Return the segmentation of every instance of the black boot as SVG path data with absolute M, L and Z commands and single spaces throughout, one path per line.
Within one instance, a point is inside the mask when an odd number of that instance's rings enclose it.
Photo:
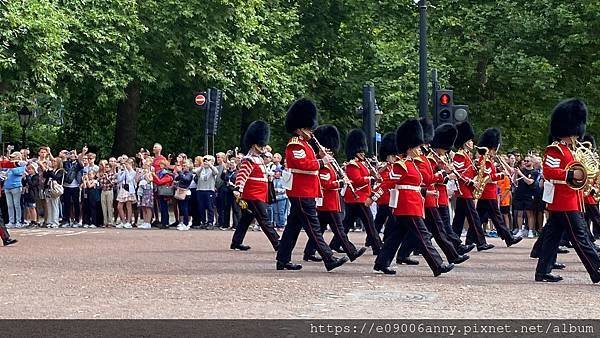
M 233 242 L 230 246 L 230 249 L 235 250 L 246 251 L 250 249 L 251 249 L 251 247 L 243 244 L 233 244 Z
M 477 251 L 482 251 L 489 250 L 495 247 L 493 244 L 489 244 L 487 243 L 477 247 Z
M 520 242 L 523 238 L 519 236 L 520 237 L 515 237 L 509 238 L 506 242 L 507 247 L 511 247 L 511 246 Z
M 341 258 L 335 258 L 335 256 L 331 262 L 329 262 L 325 263 L 325 266 L 328 272 L 344 264 L 349 261 L 348 257 L 346 256 L 345 256 Z
M 19 240 L 8 238 L 10 239 L 4 240 L 3 241 L 4 246 L 6 246 L 17 243 L 18 241 Z
M 463 255 L 473 250 L 476 246 L 475 244 L 465 245 L 461 244 L 457 250 L 457 252 L 461 255 Z
M 553 268 L 554 269 L 562 270 L 566 268 L 566 265 L 561 263 L 554 263 Z
M 538 282 L 558 282 L 563 280 L 564 279 L 560 276 L 551 274 L 550 273 L 546 274 L 540 274 L 536 273 L 535 276 L 535 281 Z
M 376 272 L 382 272 L 383 274 L 390 275 L 395 275 L 396 273 L 396 271 L 388 267 L 381 266 L 375 265 L 373 269 Z
M 454 268 L 454 264 L 450 263 L 451 264 L 443 264 L 438 271 L 434 272 L 434 276 L 437 277 L 442 274 L 444 273 L 448 273 L 450 271 Z
M 357 259 L 365 253 L 367 248 L 366 247 L 362 247 L 356 251 L 357 252 L 349 256 L 349 258 L 351 262 L 355 261 Z
M 413 265 L 419 265 L 419 261 L 411 259 L 412 258 L 407 257 L 405 258 L 398 258 L 396 259 L 396 263 L 400 265 L 400 264 Z
M 279 270 L 298 270 L 302 269 L 302 265 L 289 262 L 285 263 L 278 261 L 277 261 L 276 265 L 276 269 Z
M 459 256 L 455 259 L 451 261 L 451 263 L 456 264 L 460 264 L 460 263 L 464 262 L 470 258 L 471 257 L 465 254 L 466 255 L 461 255 Z
M 310 255 L 304 254 L 303 259 L 304 261 L 309 262 L 309 261 L 316 262 L 321 262 L 323 260 L 322 258 L 317 256 L 313 254 Z

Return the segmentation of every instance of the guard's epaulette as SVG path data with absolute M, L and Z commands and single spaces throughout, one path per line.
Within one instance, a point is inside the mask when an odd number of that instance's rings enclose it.
M 426 158 L 434 161 L 434 163 L 437 163 L 437 160 L 431 153 L 427 155 Z
M 359 166 L 358 162 L 354 159 L 348 162 L 349 165 L 353 165 L 359 167 Z
M 424 159 L 420 156 L 418 157 L 413 158 L 414 161 L 419 162 L 424 162 Z
M 393 163 L 396 164 L 400 165 L 406 172 L 407 168 L 405 163 L 406 161 L 406 159 L 400 159 Z
M 547 149 L 550 149 L 554 148 L 558 149 L 558 151 L 562 154 L 560 155 L 564 155 L 563 149 L 560 147 L 560 143 L 557 141 L 556 141 L 551 144 L 547 146 Z
M 296 144 L 299 145 L 303 145 L 302 144 L 300 141 L 299 137 L 293 137 L 289 140 L 288 145 Z

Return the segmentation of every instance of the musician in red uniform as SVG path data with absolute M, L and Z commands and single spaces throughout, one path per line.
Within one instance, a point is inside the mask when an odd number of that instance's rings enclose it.
M 575 250 L 594 283 L 600 282 L 600 257 L 589 239 L 583 214 L 584 208 L 584 197 L 582 191 L 575 188 L 585 185 L 587 181 L 586 173 L 582 169 L 574 157 L 574 150 L 578 138 L 583 137 L 586 128 L 587 110 L 585 103 L 578 99 L 568 99 L 558 104 L 553 111 L 550 124 L 550 131 L 553 138 L 561 140 L 550 144 L 546 149 L 543 162 L 543 174 L 546 181 L 544 185 L 544 200 L 547 204 L 549 215 L 548 221 L 543 229 L 541 249 L 535 275 L 535 281 L 555 282 L 562 281 L 562 277 L 550 273 L 555 261 L 561 237 L 565 230 L 573 245 Z
M 443 222 L 437 208 L 438 207 L 439 193 L 435 188 L 435 184 L 443 184 L 447 182 L 449 168 L 438 169 L 437 163 L 429 147 L 434 135 L 434 129 L 432 121 L 427 118 L 419 118 L 422 128 L 425 142 L 422 148 L 422 154 L 413 159 L 423 178 L 422 188 L 425 194 L 425 224 L 427 228 L 432 234 L 434 238 L 449 262 L 459 264 L 469 259 L 469 255 L 460 255 L 448 237 L 445 231 Z M 397 257 L 397 264 L 410 264 L 414 261 L 407 257 L 417 247 L 416 238 L 413 236 L 407 236 L 402 244 Z
M 591 239 L 593 243 L 596 240 L 600 239 L 600 215 L 599 204 L 598 200 L 596 196 L 600 195 L 600 187 L 594 186 L 585 197 L 585 214 L 586 222 L 588 226 L 588 230 L 590 229 L 590 225 L 593 225 L 593 232 L 591 235 Z M 583 139 L 583 142 L 589 142 L 589 144 L 593 150 L 593 151 L 597 151 L 595 139 L 592 135 L 586 134 Z
M 347 188 L 344 195 L 345 211 L 345 217 L 343 223 L 346 234 L 358 218 L 360 219 L 367 233 L 367 240 L 366 244 L 371 246 L 374 256 L 378 254 L 382 246 L 382 241 L 375 227 L 372 213 L 370 209 L 365 203 L 371 195 L 371 185 L 374 179 L 364 162 L 366 161 L 365 154 L 367 147 L 365 133 L 359 129 L 354 129 L 349 132 L 346 141 L 346 155 L 349 162 L 346 167 L 346 174 L 354 188 L 354 192 Z M 331 247 L 336 248 L 339 246 L 339 239 L 336 235 L 331 242 Z
M 478 167 L 485 166 L 484 173 L 484 178 L 487 182 L 479 199 L 477 202 L 476 209 L 480 219 L 491 219 L 492 222 L 499 235 L 505 241 L 507 248 L 521 241 L 522 237 L 515 237 L 507 227 L 500 212 L 498 202 L 498 187 L 497 182 L 504 179 L 504 173 L 498 173 L 495 166 L 494 159 L 501 142 L 501 135 L 499 130 L 495 128 L 488 128 L 482 134 L 479 139 L 478 152 L 480 156 L 478 163 Z M 474 237 L 470 230 L 467 235 L 468 239 Z
M 386 239 L 380 253 L 375 261 L 374 270 L 386 274 L 396 274 L 395 270 L 391 269 L 390 265 L 397 251 L 401 241 L 405 236 L 407 232 L 413 233 L 417 239 L 419 249 L 436 277 L 453 269 L 454 264 L 445 265 L 431 242 L 431 235 L 423 222 L 424 214 L 424 195 L 421 187 L 422 177 L 413 159 L 420 156 L 420 147 L 423 143 L 423 131 L 418 119 L 409 119 L 400 125 L 396 132 L 396 142 L 397 150 L 402 158 L 395 162 L 392 169 L 394 176 L 394 187 L 393 192 L 390 196 L 390 205 L 393 209 L 393 214 L 395 218 L 395 224 L 386 230 Z
M 396 148 L 395 133 L 391 132 L 383 135 L 380 147 L 379 148 L 379 160 L 386 164 L 379 171 L 382 181 L 377 183 L 373 188 L 373 192 L 371 202 L 367 203 L 369 205 L 374 201 L 377 205 L 377 213 L 374 222 L 377 233 L 380 233 L 385 223 L 386 229 L 393 224 L 394 218 L 392 214 L 392 210 L 389 206 L 390 190 L 394 188 L 392 168 L 394 162 L 398 161 Z M 384 234 L 384 242 L 385 240 L 385 232 Z
M 449 209 L 449 198 L 446 183 L 450 180 L 457 181 L 457 176 L 451 163 L 452 161 L 449 152 L 453 146 L 458 134 L 456 127 L 453 124 L 447 123 L 439 126 L 435 129 L 434 136 L 430 146 L 432 152 L 436 152 L 437 156 L 432 155 L 428 157 L 435 171 L 446 169 L 450 169 L 450 173 L 444 182 L 438 182 L 434 184 L 435 188 L 438 193 L 437 204 L 438 202 L 438 212 L 442 220 L 445 232 L 448 238 L 453 244 L 455 248 L 460 255 L 466 254 L 476 247 L 474 244 L 466 245 L 462 244 L 460 237 L 456 234 L 452 228 Z
M 284 179 L 289 188 L 287 194 L 291 204 L 290 213 L 287 220 L 287 224 L 281 238 L 280 245 L 277 255 L 276 270 L 300 270 L 302 266 L 291 262 L 291 255 L 302 227 L 310 240 L 314 241 L 327 270 L 330 271 L 342 265 L 348 261 L 348 257 L 337 258 L 325 241 L 321 233 L 316 207 L 316 199 L 322 197 L 319 180 L 319 170 L 333 160 L 331 156 L 323 152 L 319 153 L 320 159 L 318 159 L 313 148 L 309 143 L 312 137 L 312 131 L 317 125 L 317 108 L 312 101 L 302 98 L 293 103 L 287 113 L 285 123 L 286 130 L 293 135 L 286 147 L 285 155 L 287 172 Z
M 474 131 L 469 123 L 465 121 L 456 125 L 458 133 L 454 147 L 458 149 L 453 158 L 453 165 L 460 177 L 458 177 L 459 188 L 456 192 L 457 196 L 454 218 L 452 224 L 452 228 L 457 235 L 461 236 L 465 218 L 469 225 L 475 235 L 475 241 L 478 251 L 493 249 L 494 245 L 487 243 L 485 239 L 479 216 L 477 213 L 472 195 L 475 185 L 473 180 L 477 173 L 476 168 L 471 157 L 471 153 L 473 146 Z
M 343 228 L 341 212 L 340 191 L 346 182 L 337 173 L 333 163 L 329 163 L 319 170 L 319 176 L 322 193 L 322 198 L 317 199 L 317 210 L 321 233 L 323 234 L 329 224 L 335 236 L 339 238 L 342 249 L 347 253 L 350 260 L 354 261 L 366 251 L 365 246 L 358 249 L 355 246 L 349 239 Z M 340 147 L 340 138 L 338 130 L 334 125 L 324 125 L 317 128 L 314 132 L 314 138 L 329 152 L 337 153 Z M 316 244 L 310 239 L 305 247 L 303 261 L 321 261 L 321 258 L 315 256 Z M 321 149 L 316 148 L 314 152 L 318 153 Z M 344 189 L 351 189 L 347 184 Z
M 279 236 L 273 225 L 268 223 L 267 209 L 268 193 L 268 175 L 266 166 L 261 155 L 265 153 L 270 134 L 270 128 L 266 122 L 258 120 L 251 123 L 248 127 L 244 136 L 243 141 L 244 151 L 248 154 L 241 160 L 239 172 L 236 175 L 234 195 L 236 198 L 240 198 L 247 203 L 247 208 L 242 210 L 242 216 L 233 235 L 230 248 L 245 251 L 250 249 L 250 246 L 244 245 L 243 241 L 249 226 L 253 219 L 256 219 L 263 232 L 267 237 L 276 252 L 279 246 Z

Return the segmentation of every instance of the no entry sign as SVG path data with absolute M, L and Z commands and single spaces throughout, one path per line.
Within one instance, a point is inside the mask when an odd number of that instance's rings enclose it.
M 204 106 L 204 105 L 206 102 L 206 98 L 205 94 L 201 93 L 195 96 L 195 104 L 198 106 Z

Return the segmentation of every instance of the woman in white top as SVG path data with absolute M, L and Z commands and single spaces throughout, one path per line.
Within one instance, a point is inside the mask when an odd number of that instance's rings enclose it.
M 122 222 L 115 227 L 120 228 L 126 228 L 128 229 L 132 228 L 131 222 L 133 210 L 132 209 L 132 204 L 136 199 L 136 172 L 133 167 L 134 163 L 133 159 L 127 159 L 124 165 L 119 170 L 117 175 L 118 189 L 117 202 L 118 200 L 118 210 L 121 221 Z

